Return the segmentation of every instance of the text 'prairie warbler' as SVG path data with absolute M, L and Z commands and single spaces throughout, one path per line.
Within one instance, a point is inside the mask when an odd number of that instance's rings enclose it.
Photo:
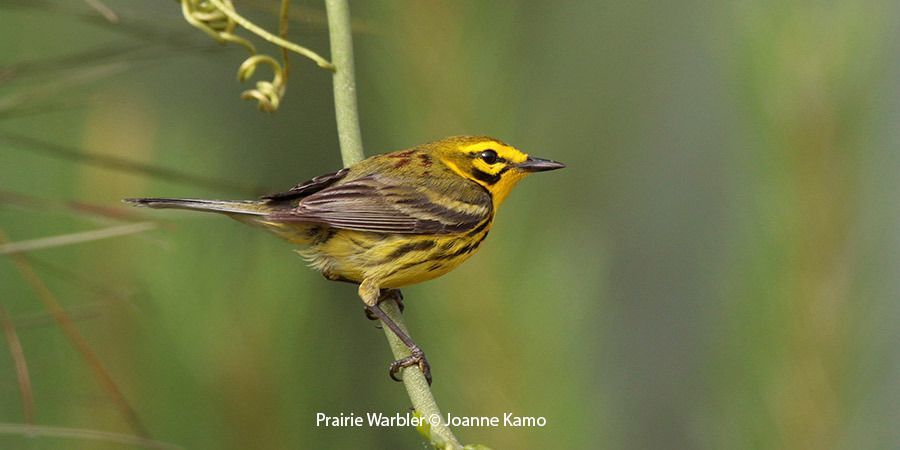
M 411 350 L 411 356 L 392 363 L 389 371 L 393 379 L 400 368 L 418 365 L 430 382 L 430 371 L 423 352 L 379 307 L 377 303 L 391 295 L 400 301 L 398 288 L 437 277 L 452 270 L 475 252 L 490 230 L 495 212 L 514 186 L 527 174 L 563 168 L 565 164 L 529 156 L 497 139 L 487 137 L 457 136 L 421 145 L 410 149 L 374 156 L 337 172 L 315 177 L 284 192 L 266 196 L 254 201 L 231 201 L 165 198 L 132 198 L 124 201 L 137 205 L 159 208 L 173 208 L 223 213 L 242 222 L 262 227 L 293 243 L 307 246 L 299 253 L 328 279 L 355 283 L 368 311 L 387 325 Z

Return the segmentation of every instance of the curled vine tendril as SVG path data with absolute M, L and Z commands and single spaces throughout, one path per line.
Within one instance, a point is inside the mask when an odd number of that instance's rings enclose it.
M 258 81 L 254 89 L 248 89 L 241 94 L 241 99 L 256 100 L 261 111 L 271 112 L 276 111 L 286 90 L 287 74 L 287 50 L 293 51 L 315 61 L 319 66 L 328 70 L 334 70 L 334 65 L 310 50 L 272 34 L 249 21 L 237 13 L 231 0 L 181 0 L 182 12 L 186 21 L 193 26 L 203 31 L 221 44 L 232 43 L 242 46 L 251 54 L 238 68 L 238 80 L 244 82 L 251 78 L 260 64 L 269 65 L 274 73 L 273 81 Z M 234 33 L 239 26 L 282 48 L 283 65 L 270 56 L 258 53 L 255 46 L 247 39 Z M 283 13 L 287 12 L 287 0 L 283 0 Z
M 267 81 L 257 81 L 255 89 L 248 89 L 241 94 L 241 98 L 247 100 L 257 100 L 259 108 L 266 112 L 274 112 L 278 107 L 285 92 L 286 84 L 284 76 L 286 72 L 283 70 L 281 65 L 273 58 L 267 55 L 253 55 L 242 63 L 238 70 L 238 80 L 244 82 L 252 76 L 259 64 L 268 64 L 272 69 L 274 73 L 274 78 L 271 82 Z
M 188 23 L 205 32 L 218 42 L 224 44 L 229 42 L 238 44 L 246 48 L 250 53 L 255 54 L 256 50 L 252 43 L 248 40 L 234 34 L 237 23 L 214 4 L 206 0 L 182 0 L 181 2 L 183 15 Z M 224 0 L 226 5 L 234 9 L 230 0 Z

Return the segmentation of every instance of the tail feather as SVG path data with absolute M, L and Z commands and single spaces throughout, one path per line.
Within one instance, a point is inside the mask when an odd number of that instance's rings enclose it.
M 163 209 L 178 209 L 222 213 L 242 223 L 263 228 L 293 243 L 302 245 L 309 244 L 320 236 L 324 229 L 319 225 L 294 221 L 287 222 L 268 219 L 270 214 L 279 212 L 277 208 L 264 202 L 254 201 L 234 201 L 168 198 L 127 198 L 122 201 L 135 206 Z
M 137 206 L 164 209 L 180 209 L 231 214 L 266 215 L 272 212 L 270 207 L 267 207 L 255 201 L 233 201 L 190 199 L 164 198 L 127 198 L 122 201 Z

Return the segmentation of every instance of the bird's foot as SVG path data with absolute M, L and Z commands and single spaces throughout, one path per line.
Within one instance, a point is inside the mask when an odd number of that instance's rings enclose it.
M 430 366 L 424 353 L 417 345 L 410 348 L 411 353 L 410 356 L 392 362 L 389 367 L 389 373 L 391 378 L 396 381 L 403 381 L 396 376 L 401 369 L 417 365 L 425 377 L 429 385 L 432 385 L 432 380 Z

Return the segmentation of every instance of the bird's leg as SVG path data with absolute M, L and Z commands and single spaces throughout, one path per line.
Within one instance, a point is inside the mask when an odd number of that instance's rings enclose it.
M 403 300 L 402 292 L 398 289 L 382 289 L 379 298 L 377 302 L 379 305 L 383 302 L 387 300 L 394 300 L 398 306 L 401 313 L 404 311 L 405 307 Z M 380 320 L 375 316 L 366 307 L 364 310 L 366 315 L 369 320 Z
M 430 386 L 431 380 L 430 367 L 424 353 L 413 341 L 410 336 L 399 327 L 380 307 L 380 301 L 390 298 L 397 299 L 402 297 L 399 290 L 393 289 L 382 290 L 374 279 L 365 279 L 359 286 L 358 293 L 365 304 L 368 312 L 387 326 L 406 346 L 410 351 L 411 355 L 392 362 L 389 367 L 390 377 L 396 381 L 400 381 L 396 376 L 397 372 L 402 368 L 418 365 Z
M 390 364 L 389 369 L 390 377 L 396 381 L 402 381 L 395 376 L 401 369 L 412 366 L 417 365 L 425 377 L 430 386 L 432 382 L 430 370 L 430 366 L 423 351 L 416 345 L 409 335 L 405 332 L 381 309 L 380 305 L 376 303 L 375 305 L 365 307 L 369 312 L 387 326 L 407 347 L 410 351 L 410 356 L 394 361 Z

